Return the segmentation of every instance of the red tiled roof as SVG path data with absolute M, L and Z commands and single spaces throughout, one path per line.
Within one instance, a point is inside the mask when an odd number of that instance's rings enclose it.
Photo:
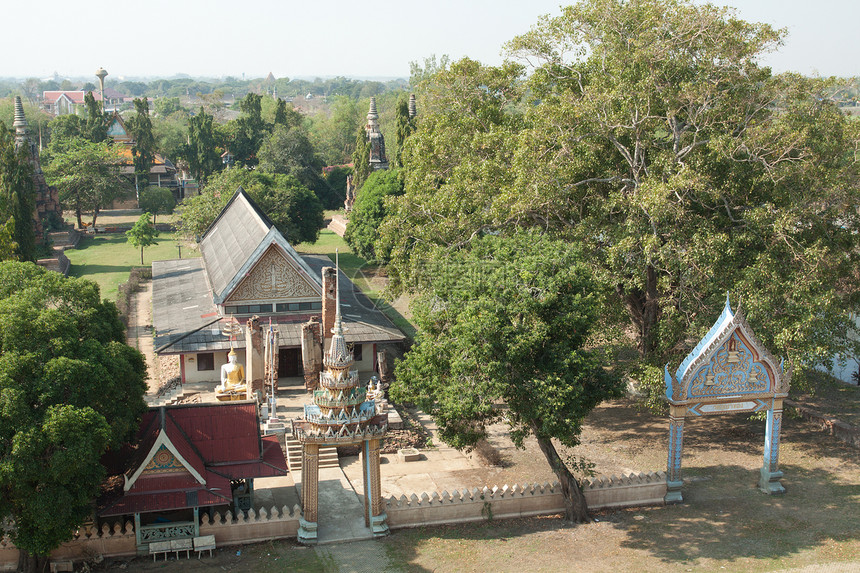
M 180 489 L 127 493 L 100 511 L 99 515 L 103 517 L 160 511 L 175 510 L 193 507 L 201 507 L 213 505 L 223 505 L 232 503 L 232 495 L 229 479 L 212 472 L 206 472 L 207 485 Z
M 236 403 L 202 405 L 195 408 L 170 408 L 167 413 L 183 430 L 207 464 L 213 464 L 260 460 L 259 430 L 255 403 L 246 402 Z
M 264 436 L 262 440 L 263 448 L 263 460 L 248 463 L 212 465 L 212 469 L 232 479 L 237 479 L 257 477 L 272 477 L 287 474 L 287 465 L 277 436 Z
M 88 92 L 77 90 L 68 90 L 66 91 L 43 91 L 43 98 L 45 104 L 54 104 L 60 97 L 64 95 L 74 103 L 83 105 L 85 96 Z M 93 95 L 96 101 L 101 101 L 101 94 L 93 90 Z
M 106 491 L 100 502 L 99 516 L 107 516 L 211 505 L 224 505 L 232 502 L 230 479 L 267 477 L 285 474 L 287 470 L 285 457 L 276 436 L 260 437 L 256 406 L 254 402 L 230 402 L 215 404 L 192 404 L 151 409 L 143 415 L 137 437 L 138 447 L 130 452 L 125 461 L 125 480 L 139 474 L 128 491 L 122 491 L 122 484 L 112 478 L 112 491 Z M 158 475 L 138 473 L 150 460 L 153 447 L 162 431 L 187 465 L 206 480 L 201 485 L 192 473 L 182 471 Z

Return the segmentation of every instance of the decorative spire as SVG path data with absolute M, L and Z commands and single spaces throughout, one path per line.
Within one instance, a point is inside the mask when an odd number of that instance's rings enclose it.
M 417 110 L 416 99 L 415 94 L 410 94 L 408 105 L 408 115 L 410 119 L 414 119 L 417 115 Z
M 345 341 L 343 324 L 340 305 L 339 286 L 339 253 L 336 248 L 336 311 L 334 325 L 332 329 L 332 337 L 328 351 L 325 357 L 325 365 L 336 368 L 348 368 L 354 363 L 352 352 L 350 352 Z
M 28 122 L 24 114 L 22 102 L 20 96 L 15 96 L 14 103 L 14 115 L 13 126 L 15 129 L 15 136 L 16 148 L 20 148 L 21 145 L 25 145 L 29 143 L 28 131 Z
M 373 170 L 388 169 L 388 162 L 385 150 L 385 145 L 384 138 L 379 128 L 377 111 L 375 97 L 371 97 L 369 109 L 367 116 L 367 123 L 365 127 L 366 135 L 370 145 L 370 154 L 369 161 Z
M 370 97 L 370 103 L 369 110 L 367 115 L 368 125 L 377 125 L 378 116 L 376 104 L 375 97 Z

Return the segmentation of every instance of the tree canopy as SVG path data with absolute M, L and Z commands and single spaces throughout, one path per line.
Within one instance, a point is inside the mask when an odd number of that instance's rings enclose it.
M 83 279 L 67 278 L 29 263 L 0 262 L 0 458 L 0 518 L 13 520 L 12 540 L 26 555 L 45 556 L 64 541 L 92 514 L 92 504 L 105 473 L 99 461 L 106 448 L 117 448 L 131 438 L 146 407 L 143 397 L 146 387 L 146 366 L 142 354 L 125 344 L 123 328 L 114 303 L 100 300 L 98 285 Z
M 156 238 L 159 234 L 154 225 L 148 212 L 144 212 L 135 223 L 131 230 L 126 231 L 127 242 L 135 247 L 140 247 L 141 257 L 141 265 L 144 265 L 144 248 L 150 246 L 157 244 Z
M 242 187 L 258 204 L 289 242 L 296 244 L 302 242 L 315 242 L 323 225 L 323 208 L 314 193 L 302 185 L 296 178 L 289 175 L 264 173 L 256 170 L 228 169 L 210 178 L 209 182 L 200 195 L 185 200 L 179 209 L 179 231 L 190 239 L 196 240 L 205 232 L 232 196 L 238 187 Z
M 13 258 L 26 261 L 34 261 L 36 252 L 33 219 L 35 207 L 32 172 L 27 149 L 16 150 L 12 135 L 0 121 L 0 226 L 0 260 L 7 260 Z
M 471 250 L 448 254 L 441 249 L 425 262 L 422 293 L 412 308 L 418 332 L 415 344 L 398 365 L 391 391 L 393 399 L 413 401 L 436 420 L 442 440 L 457 448 L 471 447 L 487 436 L 487 426 L 502 419 L 510 425 L 512 441 L 521 448 L 526 436 L 533 434 L 562 485 L 567 503 L 567 518 L 581 522 L 587 518 L 586 502 L 573 476 L 553 446 L 553 439 L 566 446 L 576 446 L 584 417 L 600 402 L 615 393 L 616 380 L 603 369 L 599 355 L 584 348 L 601 306 L 601 294 L 576 248 L 563 242 L 550 240 L 536 232 L 523 232 L 508 236 L 487 236 L 474 240 Z
M 401 195 L 403 191 L 403 186 L 398 169 L 376 171 L 371 174 L 365 183 L 357 197 L 349 217 L 348 224 L 343 238 L 356 254 L 369 261 L 384 262 L 388 258 L 386 252 L 375 249 L 379 234 L 378 228 L 387 214 L 386 198 Z
M 84 211 L 93 213 L 92 225 L 95 225 L 100 210 L 107 207 L 116 198 L 128 191 L 130 187 L 128 180 L 120 174 L 119 167 L 124 164 L 124 159 L 119 149 L 110 145 L 106 142 L 94 143 L 79 137 L 62 143 L 62 151 L 52 153 L 51 163 L 45 168 L 46 178 L 50 184 L 57 186 L 61 202 L 64 207 L 75 212 L 79 228 L 83 228 L 82 215 Z
M 134 98 L 135 113 L 127 122 L 128 131 L 134 140 L 132 151 L 136 187 L 137 189 L 139 177 L 148 182 L 149 173 L 154 161 L 156 144 L 151 119 L 149 113 L 149 107 L 147 98 Z
M 564 9 L 559 17 L 542 19 L 529 33 L 510 42 L 509 50 L 532 66 L 527 79 L 515 63 L 493 69 L 465 59 L 424 78 L 420 128 L 404 145 L 405 193 L 384 226 L 384 239 L 392 243 L 394 277 L 408 288 L 424 252 L 440 247 L 453 251 L 464 248 L 482 234 L 527 226 L 584 246 L 595 276 L 615 294 L 643 360 L 654 365 L 679 358 L 711 324 L 728 290 L 743 301 L 747 316 L 766 346 L 799 365 L 810 365 L 847 346 L 848 311 L 857 299 L 860 218 L 856 152 L 860 145 L 860 123 L 848 121 L 828 97 L 826 82 L 789 75 L 774 76 L 756 60 L 780 42 L 783 34 L 766 25 L 743 22 L 730 10 L 679 0 L 588 0 Z
M 150 186 L 140 192 L 139 202 L 139 206 L 144 212 L 153 215 L 153 225 L 157 219 L 157 214 L 172 214 L 176 204 L 175 199 L 171 190 L 166 188 Z

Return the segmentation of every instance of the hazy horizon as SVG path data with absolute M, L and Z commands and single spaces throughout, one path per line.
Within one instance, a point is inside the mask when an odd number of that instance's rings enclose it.
M 330 77 L 408 79 L 410 62 L 448 55 L 452 61 L 466 56 L 490 65 L 501 63 L 504 43 L 529 30 L 542 14 L 559 15 L 559 0 L 439 0 L 431 5 L 380 0 L 370 7 L 340 0 L 318 5 L 254 0 L 238 5 L 226 0 L 151 0 L 143 11 L 131 3 L 110 4 L 109 9 L 45 0 L 37 4 L 17 2 L 4 8 L 5 25 L 0 45 L 7 56 L 0 68 L 0 78 L 47 78 L 53 76 L 94 79 L 94 71 L 101 66 L 109 71 L 108 82 L 125 78 L 168 78 L 181 74 L 196 78 L 265 77 L 271 71 L 276 77 L 303 78 Z M 744 20 L 765 22 L 789 32 L 784 46 L 761 60 L 776 72 L 793 71 L 806 75 L 857 76 L 860 72 L 854 60 L 855 24 L 860 18 L 860 3 L 844 0 L 729 0 Z M 103 34 L 93 31 L 101 17 Z M 7 24 L 25 22 L 26 27 Z

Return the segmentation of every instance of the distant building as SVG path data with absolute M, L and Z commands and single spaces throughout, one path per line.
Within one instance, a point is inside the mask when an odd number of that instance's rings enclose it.
M 156 153 L 153 158 L 152 166 L 150 168 L 148 180 L 139 183 L 141 188 L 146 186 L 165 187 L 173 190 L 176 201 L 185 197 L 180 182 L 177 178 L 177 170 L 174 164 L 161 154 Z M 122 144 L 121 150 L 125 161 L 119 170 L 125 175 L 134 176 L 134 172 L 132 148 L 134 144 L 134 139 L 128 131 L 120 115 L 114 111 L 113 117 L 107 131 L 108 136 L 117 144 Z
M 65 90 L 63 91 L 44 91 L 43 94 L 42 106 L 45 111 L 55 116 L 83 113 L 84 99 L 87 92 L 83 90 Z M 104 89 L 106 101 L 104 107 L 105 111 L 110 111 L 114 110 L 128 99 L 128 96 L 108 87 Z M 94 91 L 92 93 L 96 101 L 101 101 L 101 94 Z

